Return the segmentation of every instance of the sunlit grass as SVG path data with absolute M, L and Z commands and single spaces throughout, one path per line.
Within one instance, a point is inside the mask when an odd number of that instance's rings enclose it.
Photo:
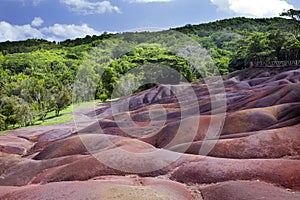
M 94 101 L 90 102 L 86 102 L 78 104 L 74 104 L 70 105 L 67 109 L 61 111 L 59 116 L 57 118 L 54 111 L 49 113 L 48 113 L 44 121 L 39 120 L 35 122 L 35 125 L 33 126 L 40 125 L 40 126 L 49 125 L 58 124 L 71 121 L 73 120 L 72 112 L 73 112 L 85 106 L 93 105 L 94 104 L 100 101 Z
M 59 116 L 55 116 L 55 112 L 54 111 L 47 114 L 47 115 L 44 121 L 40 120 L 37 120 L 34 125 L 28 127 L 39 126 L 43 126 L 50 125 L 59 124 L 72 121 L 74 119 L 72 115 L 72 112 L 76 111 L 83 107 L 92 105 L 99 102 L 99 100 L 95 100 L 95 101 L 81 103 L 77 104 L 73 104 L 64 110 L 61 111 Z M 8 127 L 8 130 L 2 131 L 0 131 L 0 134 L 5 132 L 9 130 L 14 130 L 12 129 L 20 128 L 17 124 L 14 128 L 13 126 Z

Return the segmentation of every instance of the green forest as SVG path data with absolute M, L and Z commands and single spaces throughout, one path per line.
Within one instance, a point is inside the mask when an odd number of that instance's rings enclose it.
M 300 33 L 299 12 L 285 12 L 282 16 L 291 16 L 291 20 L 279 17 L 260 19 L 239 18 L 227 19 L 199 25 L 191 25 L 158 32 L 132 32 L 112 34 L 104 33 L 99 36 L 88 36 L 84 38 L 70 39 L 60 42 L 51 42 L 41 39 L 29 39 L 25 41 L 8 41 L 0 43 L 0 130 L 4 130 L 10 127 L 33 125 L 36 120 L 44 120 L 48 112 L 54 112 L 58 117 L 61 111 L 73 103 L 89 101 L 97 99 L 104 101 L 112 97 L 115 87 L 124 76 L 128 80 L 142 80 L 149 77 L 142 73 L 127 73 L 132 69 L 141 66 L 154 66 L 161 65 L 170 67 L 180 73 L 181 77 L 171 77 L 172 83 L 176 84 L 182 81 L 195 81 L 206 76 L 216 75 L 219 71 L 222 75 L 249 67 L 250 62 L 265 61 L 300 60 Z M 202 67 L 195 69 L 194 62 L 183 56 L 196 49 L 192 46 L 196 43 L 204 49 L 197 51 L 198 59 Z M 150 72 L 160 77 L 161 83 L 171 75 L 158 68 Z M 154 83 L 139 87 L 136 91 L 147 89 L 159 83 Z M 218 70 L 214 70 L 211 66 L 216 66 Z

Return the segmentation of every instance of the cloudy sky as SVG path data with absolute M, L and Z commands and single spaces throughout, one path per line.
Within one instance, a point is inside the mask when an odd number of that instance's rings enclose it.
M 231 17 L 242 16 L 257 18 L 278 16 L 283 10 L 294 9 L 300 9 L 300 0 L 0 0 L 0 41 L 12 40 L 12 41 L 30 38 L 41 38 L 58 41 L 70 38 L 85 37 L 85 35 L 97 35 L 105 32 L 117 32 L 164 29 L 181 26 L 188 24 L 198 24 Z

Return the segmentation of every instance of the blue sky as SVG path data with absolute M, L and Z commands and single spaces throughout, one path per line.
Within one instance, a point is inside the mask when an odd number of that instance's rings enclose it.
M 29 38 L 41 38 L 58 41 L 70 38 L 85 37 L 85 35 L 97 35 L 105 32 L 120 32 L 142 30 L 168 29 L 172 27 L 182 26 L 188 24 L 198 24 L 232 17 L 241 16 L 257 18 L 278 16 L 285 9 L 300 9 L 300 0 L 0 0 L 0 41 L 12 40 L 10 41 L 23 40 Z

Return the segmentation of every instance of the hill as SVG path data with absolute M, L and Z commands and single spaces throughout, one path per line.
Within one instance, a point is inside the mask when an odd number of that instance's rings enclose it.
M 107 34 L 63 41 L 58 43 L 34 39 L 16 42 L 0 43 L 0 129 L 10 129 L 34 124 L 37 119 L 43 120 L 49 111 L 59 115 L 61 110 L 72 103 L 97 99 L 110 100 L 73 111 L 74 120 L 60 124 L 13 129 L 0 135 L 0 199 L 103 199 L 107 200 L 122 199 L 176 200 L 253 199 L 300 199 L 300 71 L 299 66 L 257 66 L 252 63 L 269 62 L 281 60 L 298 60 L 300 37 L 298 21 L 280 18 L 259 19 L 235 18 L 199 25 L 191 25 L 159 32 Z
M 250 78 L 245 78 L 241 81 L 232 78 L 224 81 L 207 79 L 205 83 L 199 82 L 191 84 L 169 85 L 162 85 L 121 100 L 94 106 L 95 110 L 83 112 L 79 115 L 75 114 L 75 121 L 58 125 L 17 129 L 0 135 L 0 164 L 1 168 L 0 197 L 4 199 L 44 199 L 51 198 L 62 199 L 66 197 L 74 199 L 140 199 L 142 195 L 147 199 L 185 199 L 189 200 L 214 199 L 300 199 L 299 149 L 300 119 L 299 105 L 300 87 L 300 69 L 270 74 L 262 73 Z
M 180 77 L 158 68 L 150 73 L 155 74 L 162 84 L 169 80 L 173 84 L 185 81 L 191 82 L 208 76 L 220 74 L 224 75 L 234 71 L 248 68 L 251 62 L 286 60 L 299 60 L 300 42 L 299 24 L 298 20 L 280 18 L 262 19 L 234 18 L 199 25 L 187 25 L 182 27 L 154 33 L 148 32 L 111 34 L 105 33 L 99 36 L 91 36 L 58 42 L 51 42 L 40 39 L 30 39 L 25 41 L 7 42 L 0 43 L 0 88 L 1 92 L 0 113 L 0 130 L 18 126 L 32 125 L 36 119 L 44 119 L 48 112 L 55 111 L 57 115 L 72 102 L 90 101 L 95 99 L 106 100 L 111 97 L 122 77 L 133 82 L 152 82 L 138 88 L 133 92 L 140 91 L 151 88 L 157 84 L 143 74 L 129 71 L 141 66 L 167 66 L 181 73 Z M 20 118 L 17 113 L 23 113 Z

